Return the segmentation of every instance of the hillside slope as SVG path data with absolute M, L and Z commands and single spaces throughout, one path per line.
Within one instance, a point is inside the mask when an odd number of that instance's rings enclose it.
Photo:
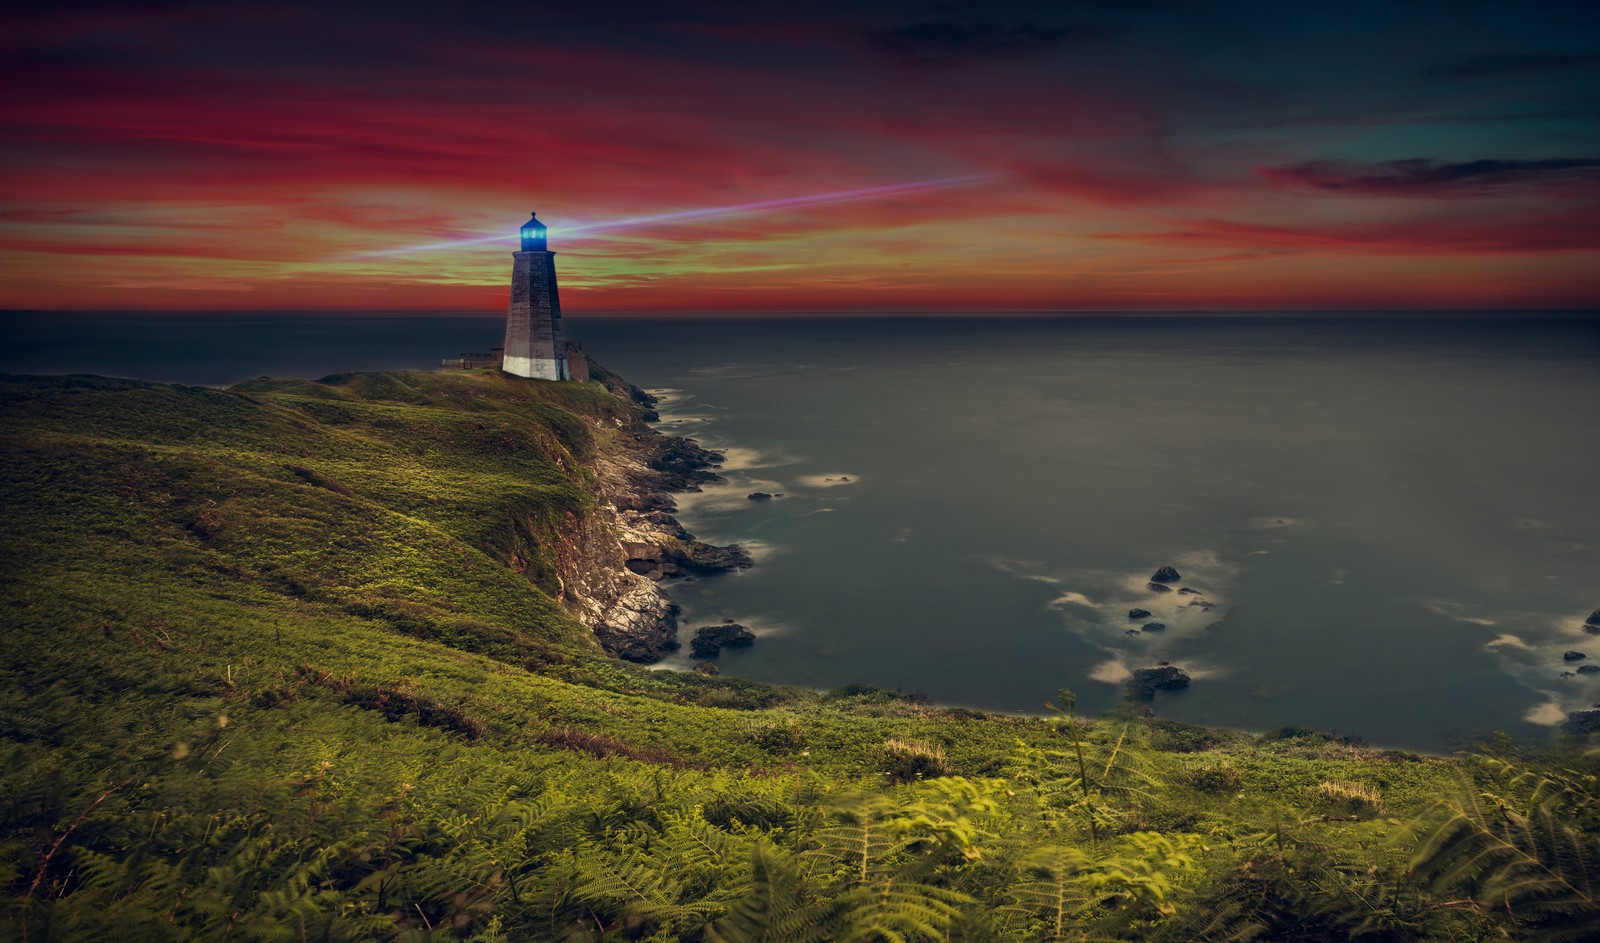
M 1336 939 L 1580 938 L 1600 931 L 1600 818 L 1592 753 L 1521 754 L 1506 743 L 1473 759 L 1422 758 L 1292 729 L 1257 738 L 1124 715 L 1089 724 L 1071 716 L 1069 694 L 1048 718 L 1003 717 L 933 706 L 866 686 L 820 693 L 638 668 L 613 656 L 650 659 L 671 642 L 671 606 L 629 560 L 714 569 L 738 557 L 676 536 L 660 522 L 669 490 L 711 473 L 698 449 L 651 433 L 646 408 L 623 383 L 545 384 L 486 373 L 341 375 L 316 382 L 259 380 L 225 391 L 83 377 L 1 379 L 4 651 L 0 656 L 0 824 L 7 937 L 26 940 L 167 939 L 787 940 Z

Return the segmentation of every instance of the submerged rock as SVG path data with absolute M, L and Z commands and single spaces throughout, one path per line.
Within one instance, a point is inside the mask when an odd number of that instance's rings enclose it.
M 1148 589 L 1155 592 L 1164 593 L 1172 592 L 1172 588 L 1162 583 L 1150 582 L 1148 585 Z
M 1159 568 L 1151 578 L 1151 581 L 1160 583 L 1175 582 L 1181 580 L 1181 576 L 1177 570 L 1171 565 L 1166 565 Z
M 698 659 L 715 659 L 723 647 L 739 647 L 751 645 L 757 636 L 741 625 L 734 622 L 725 624 L 698 628 L 691 643 L 691 654 Z
M 1577 668 L 1577 673 L 1582 674 L 1593 674 L 1600 673 L 1600 665 L 1590 664 L 1585 664 Z
M 1585 653 L 1577 651 L 1568 651 L 1563 654 L 1563 660 L 1568 662 L 1582 660 L 1588 658 Z
M 1159 622 L 1150 622 L 1152 623 L 1147 623 L 1142 626 L 1142 631 L 1150 632 L 1153 631 L 1162 631 L 1166 629 L 1166 625 Z
M 1181 587 L 1178 591 L 1179 595 L 1192 595 L 1194 596 L 1203 595 L 1200 591 L 1187 587 Z
M 1141 608 L 1133 608 L 1128 613 L 1128 618 L 1134 620 L 1146 618 L 1153 614 L 1149 611 Z
M 1191 677 L 1179 668 L 1170 665 L 1161 667 L 1135 669 L 1125 684 L 1130 695 L 1139 701 L 1151 701 L 1158 691 L 1186 689 L 1191 681 Z
M 747 499 L 751 501 L 769 501 L 773 499 L 774 495 L 770 493 L 762 492 L 755 492 L 747 494 Z

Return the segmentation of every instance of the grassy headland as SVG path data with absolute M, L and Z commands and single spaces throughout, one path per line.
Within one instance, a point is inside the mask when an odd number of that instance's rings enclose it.
M 1600 761 L 1579 742 L 1535 755 L 1501 742 L 1470 758 L 1420 757 L 1296 729 L 1255 737 L 1136 716 L 1017 718 L 944 708 L 864 686 L 822 693 L 639 668 L 608 656 L 578 615 L 604 581 L 618 482 L 660 446 L 624 383 L 549 384 L 486 373 L 345 375 L 316 382 L 259 380 L 225 391 L 86 377 L 0 379 L 4 495 L 0 827 L 5 936 L 20 940 L 711 940 L 1423 940 L 1600 938 Z

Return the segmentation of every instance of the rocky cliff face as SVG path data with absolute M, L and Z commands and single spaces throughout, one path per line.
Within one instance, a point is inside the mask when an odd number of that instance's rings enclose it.
M 677 577 L 738 569 L 753 565 L 750 556 L 737 546 L 718 547 L 694 539 L 670 513 L 677 510 L 670 493 L 700 490 L 701 485 L 723 481 L 714 470 L 723 457 L 684 438 L 661 436 L 646 424 L 655 415 L 648 395 L 632 387 L 617 392 L 638 406 L 634 418 L 620 429 L 607 429 L 601 439 L 610 443 L 593 465 L 597 476 L 593 509 L 583 515 L 568 515 L 560 530 L 557 563 L 561 599 L 578 619 L 591 628 L 606 651 L 629 661 L 654 662 L 677 648 L 677 607 L 662 585 Z

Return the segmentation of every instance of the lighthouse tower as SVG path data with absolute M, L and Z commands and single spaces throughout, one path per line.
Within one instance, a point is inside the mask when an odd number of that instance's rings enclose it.
M 520 229 L 520 251 L 513 253 L 513 270 L 502 367 L 505 372 L 518 376 L 550 380 L 569 380 L 566 342 L 562 325 L 553 253 L 546 248 L 547 227 L 532 216 Z

